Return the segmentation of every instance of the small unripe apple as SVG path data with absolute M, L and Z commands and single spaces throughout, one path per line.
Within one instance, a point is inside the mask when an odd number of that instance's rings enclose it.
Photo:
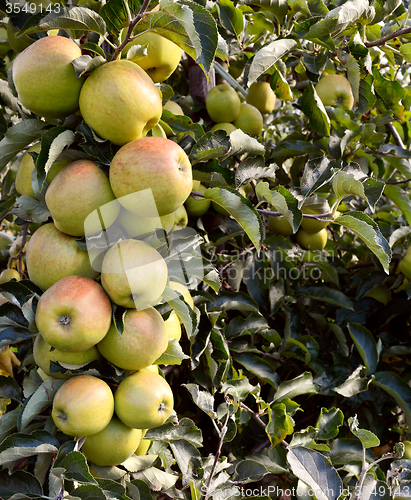
M 130 61 L 122 60 L 114 60 L 100 66 L 92 72 L 85 82 L 81 90 L 79 102 L 81 113 L 85 121 L 99 136 L 112 142 L 117 145 L 122 145 L 143 137 L 158 123 L 162 113 L 162 104 L 160 95 L 152 80 L 142 68 Z
M 240 106 L 241 104 L 240 99 L 236 91 L 231 86 L 223 84 L 219 84 L 213 88 L 207 93 L 205 103 L 207 111 L 211 119 L 212 120 L 217 123 L 224 122 L 232 122 L 237 118 L 240 112 Z
M 282 216 L 277 217 L 275 216 L 268 216 L 267 226 L 269 230 L 277 234 L 285 236 L 289 236 L 293 234 L 293 229 L 290 223 L 286 217 Z
M 225 130 L 228 135 L 235 131 L 237 129 L 234 124 L 233 124 L 229 122 L 223 122 L 219 123 L 216 123 L 211 129 L 211 131 L 221 130 Z
M 398 271 L 402 273 L 408 280 L 411 280 L 411 247 L 409 247 L 406 252 L 404 256 L 398 263 L 398 268 L 397 266 Z
M 182 229 L 187 226 L 188 222 L 188 215 L 184 205 L 181 205 L 174 213 L 174 230 Z
M 150 446 L 152 441 L 147 439 L 142 438 L 138 447 L 137 448 L 134 453 L 138 456 L 146 455 Z M 147 430 L 148 429 L 144 429 L 143 431 L 142 429 L 142 437 L 146 434 Z
M 97 377 L 86 375 L 79 375 L 66 380 L 56 393 L 53 401 L 52 416 L 55 425 L 66 435 L 79 437 L 91 435 L 101 431 L 108 425 L 112 418 L 114 413 L 114 401 L 113 394 L 107 383 Z
M 315 89 L 324 106 L 331 106 L 335 105 L 343 107 L 344 109 L 351 110 L 354 104 L 354 97 L 351 88 L 350 82 L 342 75 L 330 74 L 322 77 L 315 87 Z
M 170 100 L 163 106 L 163 109 L 165 109 L 171 112 L 175 115 L 177 115 L 184 116 L 184 112 L 181 107 L 177 102 Z
M 77 78 L 72 61 L 82 55 L 80 47 L 73 41 L 68 38 L 60 36 L 47 37 L 38 39 L 15 58 L 13 65 L 13 80 L 20 100 L 22 104 L 37 115 L 48 118 L 62 118 L 76 112 L 79 108 L 79 95 L 84 81 L 84 77 Z
M 14 269 L 6 269 L 1 272 L 0 277 L 0 284 L 3 283 L 7 282 L 13 279 L 15 279 L 20 282 L 20 275 L 18 271 Z
M 189 195 L 185 202 L 185 207 L 187 211 L 188 215 L 195 217 L 199 217 L 205 214 L 208 210 L 211 204 L 211 200 L 203 198 L 199 199 Z M 206 187 L 200 184 L 195 190 L 203 194 L 207 189 Z
M 296 234 L 296 240 L 300 247 L 306 250 L 313 250 L 311 251 L 319 250 L 323 250 L 325 247 L 328 240 L 327 231 L 325 228 L 316 233 L 309 233 L 303 229 L 299 229 Z
M 327 221 L 324 219 L 314 219 L 303 217 L 301 223 L 301 228 L 310 233 L 316 233 L 320 231 L 329 225 L 331 221 Z M 306 214 L 320 214 L 322 211 L 311 207 L 305 207 L 303 206 L 301 210 Z
M 10 235 L 3 231 L 1 231 L 0 234 L 0 251 L 2 250 L 6 250 L 11 244 L 12 246 L 13 241 L 12 237 Z
M 166 329 L 166 331 L 169 337 L 178 341 L 181 339 L 182 331 L 182 329 L 180 321 L 175 311 L 172 311 L 169 316 L 164 322 Z
M 271 113 L 274 109 L 276 100 L 276 96 L 273 91 L 271 87 L 269 82 L 261 81 L 255 82 L 249 88 L 246 100 L 248 104 L 250 104 L 257 108 L 261 114 L 266 114 Z
M 255 107 L 247 103 L 241 103 L 240 110 L 238 117 L 233 121 L 234 126 L 241 129 L 243 132 L 252 136 L 256 136 L 260 134 L 263 128 L 263 118 L 259 110 Z

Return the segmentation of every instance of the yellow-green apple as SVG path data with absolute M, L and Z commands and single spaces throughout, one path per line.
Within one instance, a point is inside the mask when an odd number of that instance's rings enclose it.
M 213 126 L 210 131 L 223 130 L 229 135 L 237 129 L 234 124 L 233 124 L 229 122 L 221 122 L 213 125 Z
M 154 32 L 149 32 L 139 35 L 125 47 L 125 52 L 129 50 L 134 45 L 147 45 L 146 55 L 142 54 L 141 51 L 137 51 L 133 58 L 129 52 L 127 55 L 127 59 L 138 65 L 147 72 L 147 73 L 155 83 L 162 82 L 168 78 L 176 69 L 180 61 L 183 52 L 181 48 L 170 40 Z M 123 29 L 122 35 L 125 34 Z
M 309 233 L 303 229 L 299 229 L 296 234 L 296 240 L 299 246 L 305 250 L 309 250 L 313 251 L 318 250 L 323 250 L 325 247 L 328 240 L 327 231 L 325 228 L 316 233 Z
M 189 195 L 192 187 L 192 167 L 187 155 L 181 147 L 171 140 L 158 137 L 145 137 L 128 143 L 120 148 L 111 161 L 109 176 L 112 189 L 115 196 L 124 207 L 131 212 L 143 217 L 153 216 L 153 207 L 158 211 L 158 215 L 162 216 L 173 212 L 182 205 Z
M 247 103 L 241 103 L 240 111 L 238 116 L 233 122 L 234 125 L 245 133 L 254 136 L 258 135 L 261 133 L 263 126 L 263 118 L 259 110 L 255 107 Z
M 46 342 L 42 336 L 38 334 L 34 342 L 33 349 L 33 354 L 34 360 L 37 365 L 47 376 L 55 378 L 70 378 L 71 375 L 58 372 L 51 372 L 51 362 L 59 362 L 71 365 L 70 368 L 75 369 L 79 368 L 83 365 L 96 360 L 101 360 L 102 358 L 96 346 L 93 346 L 86 350 L 82 351 L 73 351 L 73 352 L 56 349 Z
M 337 105 L 343 107 L 344 109 L 351 110 L 354 104 L 354 98 L 349 81 L 344 76 L 335 74 L 330 74 L 322 77 L 315 87 L 316 92 L 325 106 L 330 106 Z
M 170 315 L 169 316 L 164 322 L 167 334 L 169 338 L 175 339 L 179 341 L 181 337 L 182 333 L 182 329 L 181 325 L 180 320 L 175 312 L 176 311 L 171 311 Z
M 268 216 L 267 225 L 268 229 L 273 232 L 277 234 L 285 236 L 289 236 L 293 234 L 293 229 L 290 223 L 286 217 L 282 216 L 277 217 L 275 216 Z
M 168 233 L 173 227 L 175 218 L 174 213 L 168 214 L 161 217 L 141 217 L 133 213 L 122 207 L 115 224 L 120 223 L 122 227 L 125 231 L 128 238 L 143 238 L 154 233 L 156 229 L 162 229 Z
M 316 233 L 320 231 L 329 225 L 330 220 L 324 219 L 314 219 L 303 217 L 301 224 L 301 228 L 310 233 Z M 319 214 L 323 212 L 319 209 L 308 206 L 304 207 L 304 205 L 301 209 L 304 214 Z M 331 217 L 327 218 L 331 220 Z
M 81 450 L 87 459 L 98 466 L 115 466 L 119 465 L 133 455 L 136 449 L 140 445 L 142 434 L 141 429 L 134 429 L 124 424 L 114 415 L 108 425 L 100 431 L 94 434 L 87 436 L 82 446 Z
M 100 66 L 93 71 L 83 85 L 80 95 L 80 111 L 85 121 L 99 136 L 112 142 L 117 145 L 122 145 L 145 136 L 159 121 L 162 113 L 162 103 L 160 95 L 152 80 L 142 68 L 132 62 L 124 60 L 114 60 Z
M 46 191 L 45 200 L 57 229 L 71 236 L 89 236 L 100 232 L 110 226 L 118 216 L 120 209 L 120 205 L 117 201 L 112 191 L 108 177 L 95 163 L 89 160 L 77 160 L 66 166 L 55 178 Z
M 140 310 L 128 309 L 123 317 L 123 322 L 124 326 L 123 331 L 119 333 L 114 322 L 112 324 L 107 334 L 97 345 L 98 348 L 103 357 L 113 364 L 122 369 L 136 371 L 147 367 L 153 364 L 167 348 L 168 342 L 168 337 L 163 319 L 160 313 L 152 307 Z
M 163 424 L 172 413 L 174 402 L 172 390 L 170 386 L 162 376 L 151 371 L 142 369 L 129 375 L 122 380 L 114 394 L 115 408 L 115 412 L 122 422 L 132 428 L 145 429 L 155 428 Z
M 242 57 L 240 58 L 232 58 L 229 62 L 229 73 L 233 78 L 238 79 L 241 75 L 243 71 L 245 66 L 245 62 L 243 58 Z
M 271 113 L 274 109 L 276 100 L 276 96 L 273 91 L 271 87 L 269 82 L 263 81 L 255 82 L 249 88 L 246 100 L 248 104 L 250 104 L 257 108 L 261 114 L 266 114 Z
M 199 217 L 207 212 L 211 204 L 211 200 L 203 198 L 196 198 L 190 195 L 186 200 L 184 204 L 188 215 L 196 217 Z M 194 190 L 198 192 L 203 193 L 208 189 L 201 184 Z
M 151 440 L 147 439 L 143 439 L 147 431 L 147 429 L 143 429 L 145 430 L 142 430 L 142 438 L 139 445 L 134 452 L 135 455 L 139 456 L 146 455 L 151 444 Z
M 112 310 L 110 301 L 100 284 L 93 280 L 80 276 L 68 276 L 60 280 L 43 293 L 38 302 L 35 317 L 37 327 L 46 342 L 56 349 L 75 352 L 84 351 L 98 343 L 108 333 L 111 323 Z
M 16 34 L 19 30 L 19 28 L 13 25 L 12 21 L 13 20 L 9 19 L 7 25 L 7 35 L 8 41 L 12 49 L 17 53 L 21 52 L 34 42 L 35 40 L 31 38 L 26 34 L 19 37 L 16 36 Z
M 101 379 L 94 376 L 86 375 L 78 375 L 67 380 L 63 384 L 57 391 L 53 401 L 52 414 L 52 418 L 56 426 L 66 435 L 79 437 L 92 435 L 99 432 L 107 426 L 113 417 L 114 411 L 114 401 L 113 394 L 108 384 Z
M 15 180 L 16 191 L 20 194 L 34 198 L 36 197 L 32 187 L 32 173 L 35 169 L 34 159 L 28 154 L 31 152 L 40 153 L 40 143 L 38 143 L 28 149 L 24 155 L 18 169 Z M 57 161 L 52 164 L 46 176 L 47 183 L 50 184 L 61 170 L 71 162 L 67 160 Z
M 102 263 L 101 284 L 108 295 L 115 304 L 129 308 L 144 309 L 152 305 L 156 305 L 159 301 L 167 283 L 168 275 L 167 265 L 161 254 L 147 243 L 141 240 L 127 239 L 117 243 L 110 248 L 105 255 Z
M 240 112 L 240 106 L 241 104 L 240 99 L 236 91 L 231 86 L 223 84 L 219 84 L 214 87 L 207 93 L 205 103 L 207 112 L 212 120 L 217 123 L 226 122 L 233 122 L 238 116 Z
M 20 276 L 19 272 L 15 269 L 6 269 L 1 272 L 0 277 L 0 284 L 3 283 L 7 282 L 13 279 L 15 279 L 20 282 Z
M 172 280 L 171 279 L 167 285 L 175 291 L 176 291 L 179 296 L 184 299 L 187 304 L 192 308 L 190 309 L 194 309 L 194 302 L 190 292 L 187 287 L 179 282 Z
M 11 49 L 10 43 L 9 42 L 7 38 L 7 31 L 5 27 L 1 26 L 0 29 L 0 57 L 4 57 Z
M 47 37 L 38 39 L 15 58 L 12 68 L 12 75 L 19 99 L 24 106 L 37 115 L 48 118 L 62 118 L 76 112 L 79 108 L 79 95 L 84 81 L 84 77 L 77 78 L 72 61 L 82 55 L 80 47 L 73 41 L 68 38 L 60 36 Z
M 13 243 L 13 239 L 10 235 L 3 231 L 1 231 L 0 234 L 0 250 L 5 250 Z
M 97 277 L 99 273 L 93 269 L 87 251 L 80 248 L 75 238 L 59 231 L 52 222 L 42 226 L 35 231 L 30 240 L 27 247 L 26 260 L 27 269 L 30 280 L 42 289 L 47 289 L 62 278 L 72 275 L 84 276 L 93 279 Z
M 397 270 L 403 274 L 408 280 L 411 280 L 411 247 L 409 247 L 406 251 L 405 255 L 404 256 L 398 263 Z
M 173 211 L 174 217 L 174 226 L 171 230 L 171 232 L 177 230 L 182 229 L 186 227 L 188 223 L 188 215 L 184 205 L 181 205 L 174 213 Z
M 171 112 L 175 115 L 184 116 L 184 112 L 180 105 L 177 102 L 170 100 L 163 106 L 163 109 L 165 109 Z

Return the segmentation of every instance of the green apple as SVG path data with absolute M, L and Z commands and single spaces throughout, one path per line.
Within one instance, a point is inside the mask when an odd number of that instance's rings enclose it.
M 175 312 L 176 311 L 172 311 L 169 316 L 164 322 L 167 334 L 169 338 L 175 339 L 178 341 L 181 339 L 182 331 L 181 323 L 180 320 Z
M 101 282 L 104 289 L 114 303 L 127 308 L 144 309 L 152 305 L 156 305 L 159 301 L 167 283 L 168 275 L 167 265 L 162 256 L 146 242 L 132 239 L 127 239 L 119 242 L 110 248 L 105 255 L 102 263 Z
M 38 302 L 35 317 L 37 327 L 46 342 L 56 349 L 74 352 L 85 351 L 99 342 L 108 333 L 111 323 L 112 310 L 110 301 L 100 284 L 93 280 L 80 276 L 70 276 L 63 278 L 53 285 L 42 294 Z
M 181 107 L 177 102 L 170 100 L 163 106 L 163 109 L 165 109 L 171 112 L 175 115 L 180 116 L 184 116 L 184 112 Z
M 184 205 L 181 205 L 174 213 L 173 211 L 174 217 L 174 228 L 171 230 L 175 230 L 182 229 L 187 226 L 188 222 L 188 215 Z
M 134 429 L 129 427 L 124 424 L 114 415 L 108 425 L 102 430 L 94 434 L 87 436 L 82 446 L 81 450 L 87 459 L 98 466 L 115 466 L 119 465 L 132 456 L 140 444 L 142 435 L 141 429 Z
M 290 223 L 286 217 L 282 216 L 268 216 L 267 225 L 268 229 L 274 233 L 285 236 L 289 236 L 293 234 L 293 229 Z
M 97 277 L 99 273 L 93 269 L 87 251 L 81 249 L 74 237 L 65 234 L 58 230 L 53 223 L 49 223 L 42 226 L 35 231 L 30 240 L 27 247 L 26 258 L 26 262 L 28 274 L 31 281 L 42 289 L 47 289 L 62 278 L 72 275 L 84 276 L 93 279 Z
M 8 249 L 11 244 L 13 243 L 13 239 L 10 235 L 3 231 L 0 231 L 0 250 L 4 250 Z
M 402 458 L 410 460 L 411 458 L 411 441 L 407 440 L 406 441 L 402 441 L 402 444 L 403 442 L 405 448 L 404 450 L 404 454 Z
M 194 302 L 190 292 L 186 286 L 176 281 L 172 280 L 171 279 L 167 285 L 175 291 L 176 291 L 178 295 L 180 295 L 191 308 L 192 309 L 194 309 Z
M 146 455 L 150 446 L 152 441 L 148 439 L 141 439 L 139 446 L 138 446 L 134 452 L 135 455 L 139 456 Z M 142 430 L 142 438 L 143 438 L 147 431 L 147 429 L 143 429 L 145 430 Z
M 408 280 L 411 280 L 411 247 L 409 247 L 406 251 L 405 255 L 404 256 L 398 263 L 397 271 L 402 273 Z
M 185 202 L 185 207 L 188 215 L 190 216 L 199 217 L 207 212 L 211 204 L 211 200 L 202 198 L 199 199 L 189 195 Z M 195 190 L 203 194 L 207 189 L 206 187 L 200 184 Z
M 207 111 L 212 121 L 217 123 L 224 122 L 233 122 L 238 116 L 240 112 L 240 106 L 241 104 L 240 99 L 236 91 L 231 86 L 223 84 L 219 84 L 211 89 L 207 92 L 205 103 Z
M 13 25 L 12 21 L 13 20 L 9 19 L 7 25 L 7 35 L 8 41 L 11 47 L 15 52 L 19 53 L 26 49 L 29 45 L 33 44 L 35 40 L 31 38 L 26 34 L 19 37 L 16 36 L 16 34 L 19 30 L 19 28 Z
M 4 57 L 11 49 L 10 43 L 9 43 L 7 35 L 7 31 L 5 27 L 1 26 L 0 29 L 0 57 Z
M 1 272 L 0 277 L 0 284 L 3 283 L 7 282 L 13 279 L 15 279 L 20 282 L 20 276 L 19 272 L 15 269 L 6 269 Z
M 133 45 L 147 45 L 147 52 L 145 56 L 141 52 L 137 52 L 134 57 L 130 57 L 130 53 L 127 54 L 127 59 L 142 67 L 155 83 L 162 82 L 168 78 L 176 69 L 181 59 L 183 52 L 181 48 L 170 40 L 154 32 L 147 32 L 140 35 L 126 46 L 124 52 L 128 51 Z M 123 33 L 127 30 L 123 30 L 122 34 L 124 39 Z
M 145 137 L 131 142 L 121 147 L 114 156 L 111 162 L 109 176 L 112 189 L 114 194 L 122 205 L 129 211 L 143 217 L 149 217 L 157 214 L 161 216 L 172 213 L 180 207 L 191 193 L 192 185 L 192 167 L 187 155 L 179 145 L 170 140 L 157 137 Z
M 15 58 L 12 68 L 12 76 L 20 102 L 32 112 L 46 118 L 62 118 L 76 112 L 79 108 L 79 95 L 84 81 L 84 77 L 77 78 L 72 61 L 82 55 L 80 47 L 73 41 L 68 38 L 60 36 L 47 37 L 38 39 Z
M 385 306 L 391 299 L 391 293 L 386 285 L 379 285 L 368 292 L 366 293 L 365 297 L 370 297 L 384 304 Z
M 316 233 L 320 231 L 326 227 L 330 224 L 330 220 L 326 221 L 325 219 L 315 219 L 307 218 L 303 217 L 301 223 L 301 228 L 310 233 Z M 323 212 L 315 208 L 309 206 L 305 207 L 303 206 L 301 209 L 304 214 L 319 214 Z
M 274 109 L 276 100 L 276 96 L 273 91 L 271 87 L 269 82 L 263 81 L 255 82 L 249 88 L 246 100 L 248 104 L 250 104 L 257 108 L 261 114 L 266 114 L 271 113 Z
M 39 333 L 34 341 L 33 350 L 33 354 L 34 360 L 37 365 L 47 376 L 55 378 L 70 378 L 72 375 L 56 372 L 51 373 L 50 368 L 51 361 L 64 363 L 72 365 L 72 369 L 76 369 L 90 362 L 103 359 L 95 345 L 86 350 L 82 351 L 64 351 L 54 348 L 44 340 L 44 339 Z
M 95 163 L 89 160 L 78 160 L 71 163 L 60 172 L 51 183 L 46 192 L 45 200 L 56 227 L 66 234 L 73 236 L 93 235 L 110 226 L 116 219 L 120 211 L 120 205 L 117 201 L 112 191 L 108 177 L 104 173 Z
M 309 250 L 313 251 L 318 250 L 323 250 L 325 247 L 328 240 L 327 231 L 325 228 L 316 233 L 309 233 L 303 229 L 299 229 L 296 234 L 296 240 L 300 247 L 305 250 Z
M 237 128 L 232 123 L 228 122 L 222 122 L 220 123 L 216 123 L 211 129 L 211 131 L 222 130 L 224 130 L 228 135 L 235 131 Z
M 351 110 L 354 104 L 354 98 L 349 81 L 343 75 L 330 74 L 322 77 L 315 87 L 315 89 L 324 106 L 334 106 L 332 105 L 342 106 L 344 109 Z
M 162 103 L 160 95 L 151 78 L 137 65 L 129 61 L 121 60 L 114 60 L 100 66 L 93 71 L 85 82 L 81 90 L 79 102 L 80 110 L 85 122 L 101 137 L 110 141 L 117 145 L 122 145 L 145 136 L 159 121 L 162 113 Z
M 114 413 L 114 401 L 113 394 L 107 383 L 97 377 L 86 375 L 80 375 L 71 378 L 64 382 L 62 386 L 58 389 L 54 397 L 52 411 L 52 418 L 57 428 L 61 430 L 65 435 L 79 437 L 91 435 L 101 431 L 108 425 L 112 418 Z
M 115 412 L 122 422 L 132 428 L 145 429 L 155 428 L 163 424 L 172 413 L 174 403 L 173 394 L 171 388 L 165 379 L 160 375 L 148 370 L 141 370 L 131 374 L 122 380 L 114 394 L 115 408 Z
M 238 128 L 239 128 L 245 133 L 252 136 L 256 136 L 260 134 L 262 130 L 263 126 L 263 118 L 259 110 L 255 107 L 247 103 L 241 103 L 240 111 L 238 117 L 232 123 Z
M 152 307 L 140 310 L 128 309 L 123 317 L 124 326 L 123 331 L 119 333 L 116 326 L 113 322 L 106 336 L 99 342 L 97 346 L 103 357 L 116 366 L 122 369 L 136 371 L 147 367 L 153 364 L 167 348 L 168 342 L 168 337 L 164 321 L 160 313 Z
M 40 143 L 38 143 L 28 149 L 24 155 L 18 169 L 15 180 L 16 191 L 21 195 L 28 196 L 32 198 L 36 198 L 35 194 L 32 188 L 32 178 L 31 180 L 32 173 L 35 168 L 34 160 L 29 153 L 34 152 L 39 153 L 41 147 Z M 71 162 L 66 160 L 64 161 L 57 161 L 52 164 L 46 176 L 47 183 L 50 184 L 61 170 Z
M 243 58 L 242 57 L 240 58 L 232 58 L 229 62 L 229 73 L 234 79 L 238 79 L 241 75 L 243 71 L 245 66 L 245 62 Z
M 165 215 L 161 217 L 140 217 L 133 213 L 122 207 L 115 224 L 120 223 L 122 227 L 125 231 L 128 238 L 136 238 L 141 239 L 154 233 L 156 229 L 162 229 L 168 233 L 174 226 L 175 217 L 173 213 Z

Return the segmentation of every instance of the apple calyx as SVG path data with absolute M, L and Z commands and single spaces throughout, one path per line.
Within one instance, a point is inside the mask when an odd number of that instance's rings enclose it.
M 59 323 L 64 326 L 70 326 L 71 321 L 71 317 L 67 316 L 68 315 L 64 315 L 59 318 Z
M 62 411 L 57 415 L 57 419 L 62 422 L 67 422 L 68 418 L 65 412 L 63 411 Z

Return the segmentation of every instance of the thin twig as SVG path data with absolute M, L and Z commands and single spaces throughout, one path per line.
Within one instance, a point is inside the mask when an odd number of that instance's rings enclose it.
M 374 41 L 364 43 L 367 48 L 381 46 L 385 44 L 388 41 L 395 38 L 411 33 L 411 28 L 402 28 L 392 33 L 378 39 Z
M 389 123 L 387 123 L 387 127 L 392 135 L 397 146 L 401 147 L 402 149 L 406 149 L 404 144 L 398 132 L 395 128 L 391 122 Z
M 241 402 L 240 401 L 239 406 L 249 412 L 250 412 L 251 416 L 258 424 L 261 427 L 265 430 L 267 425 L 260 417 L 260 416 L 247 406 L 243 403 Z

